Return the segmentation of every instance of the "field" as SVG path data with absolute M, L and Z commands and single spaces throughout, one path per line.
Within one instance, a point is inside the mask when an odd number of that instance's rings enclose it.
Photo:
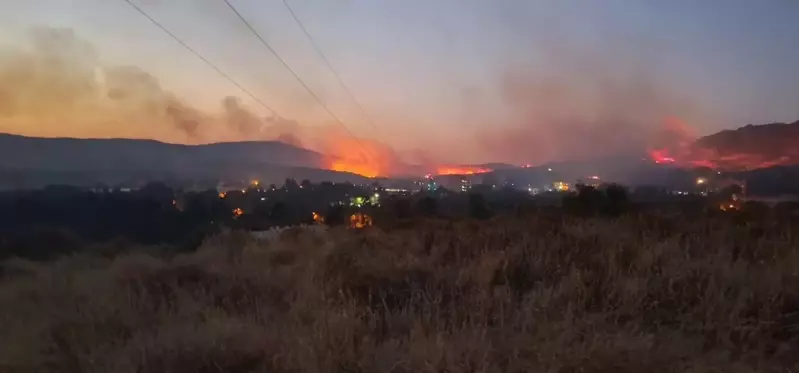
M 0 293 L 0 366 L 2 372 L 558 372 L 791 371 L 799 368 L 799 232 L 791 223 L 747 222 L 721 217 L 688 218 L 684 216 L 640 215 L 612 219 L 570 217 L 562 214 L 543 214 L 520 217 L 497 217 L 485 222 L 418 220 L 390 228 L 357 230 L 292 228 L 271 239 L 256 239 L 244 233 L 228 233 L 208 239 L 197 252 L 172 256 L 145 249 L 112 256 L 79 255 L 43 265 L 15 260 L 4 263 Z

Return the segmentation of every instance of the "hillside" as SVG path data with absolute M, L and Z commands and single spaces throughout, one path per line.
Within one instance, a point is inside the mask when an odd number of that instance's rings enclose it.
M 799 164 L 799 121 L 792 123 L 775 123 L 760 125 L 749 125 L 733 130 L 726 130 L 707 136 L 698 139 L 692 146 L 692 154 L 704 154 L 722 168 L 733 169 L 755 169 L 778 165 L 794 165 Z
M 286 177 L 306 178 L 316 181 L 326 180 L 337 181 L 359 181 L 364 179 L 356 175 L 318 169 L 324 164 L 325 156 L 315 152 L 276 141 L 221 143 L 202 145 L 189 145 L 169 144 L 151 140 L 114 139 L 38 138 L 1 134 L 0 139 L 0 188 L 37 187 L 52 183 L 59 183 L 83 185 L 102 183 L 118 183 L 132 181 L 202 179 L 233 179 L 258 177 L 270 182 L 282 182 Z

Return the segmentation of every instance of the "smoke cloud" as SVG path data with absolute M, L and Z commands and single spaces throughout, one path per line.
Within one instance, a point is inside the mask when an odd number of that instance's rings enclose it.
M 476 131 L 473 138 L 477 148 L 490 155 L 492 160 L 512 161 L 520 164 L 583 159 L 626 152 L 638 152 L 643 154 L 649 145 L 659 134 L 665 118 L 676 115 L 689 121 L 704 116 L 689 95 L 678 91 L 661 78 L 655 62 L 640 56 L 633 56 L 609 48 L 595 53 L 562 45 L 547 49 L 543 67 L 519 68 L 508 68 L 497 81 L 495 90 L 505 111 L 499 118 L 492 118 L 493 123 Z
M 295 145 L 302 145 L 302 128 L 294 121 L 276 116 L 262 117 L 243 106 L 237 97 L 226 97 L 222 101 L 218 112 L 208 112 L 193 107 L 163 88 L 155 76 L 135 66 L 104 66 L 92 45 L 79 37 L 71 29 L 39 28 L 32 31 L 26 47 L 18 48 L 6 47 L 0 50 L 0 131 L 36 136 L 148 138 L 172 142 L 193 143 L 246 140 L 279 140 Z

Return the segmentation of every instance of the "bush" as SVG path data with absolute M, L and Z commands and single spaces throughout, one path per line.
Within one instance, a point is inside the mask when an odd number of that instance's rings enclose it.
M 240 231 L 208 239 L 197 252 L 164 259 L 133 252 L 107 260 L 72 256 L 47 265 L 8 261 L 0 285 L 0 367 L 3 372 L 391 372 L 554 371 L 571 372 L 790 371 L 795 368 L 799 298 L 797 224 L 764 220 L 762 226 L 740 225 L 722 217 L 688 219 L 659 212 L 648 215 L 626 215 L 610 220 L 544 212 L 524 218 L 498 216 L 488 222 L 421 219 L 390 231 L 307 228 L 294 228 L 272 240 L 258 240 Z
M 483 220 L 490 218 L 492 214 L 487 205 L 485 198 L 482 194 L 477 194 L 473 193 L 469 194 L 468 201 L 469 214 L 471 218 Z

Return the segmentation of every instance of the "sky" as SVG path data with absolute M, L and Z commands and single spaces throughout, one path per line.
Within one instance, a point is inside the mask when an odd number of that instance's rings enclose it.
M 368 115 L 364 115 L 324 64 L 280 0 L 230 0 L 355 136 L 385 143 L 406 157 L 431 158 L 448 162 L 542 162 L 630 148 L 651 138 L 666 116 L 680 117 L 701 135 L 750 124 L 799 121 L 799 50 L 795 46 L 799 33 L 799 2 L 792 0 L 555 1 L 535 0 L 287 0 Z M 38 136 L 137 137 L 184 143 L 261 139 L 265 135 L 246 130 L 248 121 L 271 114 L 121 0 L 30 0 L 0 2 L 0 131 Z M 330 128 L 343 129 L 220 0 L 134 0 L 139 6 L 286 119 L 269 121 L 272 137 L 296 135 L 304 146 L 319 148 Z M 42 72 L 19 72 L 45 59 L 31 56 L 32 33 L 40 29 L 69 30 L 70 38 L 84 42 L 79 65 L 118 72 L 91 75 L 92 80 L 121 82 L 144 95 L 158 95 L 156 109 L 142 104 L 110 106 L 51 97 L 55 78 Z M 170 121 L 149 112 L 162 107 L 170 110 L 179 101 L 179 120 Z M 3 98 L 19 97 L 3 117 Z M 119 73 L 119 66 L 135 66 L 137 73 Z M 241 98 L 239 104 L 223 100 L 230 95 Z M 72 67 L 61 74 L 77 76 Z

